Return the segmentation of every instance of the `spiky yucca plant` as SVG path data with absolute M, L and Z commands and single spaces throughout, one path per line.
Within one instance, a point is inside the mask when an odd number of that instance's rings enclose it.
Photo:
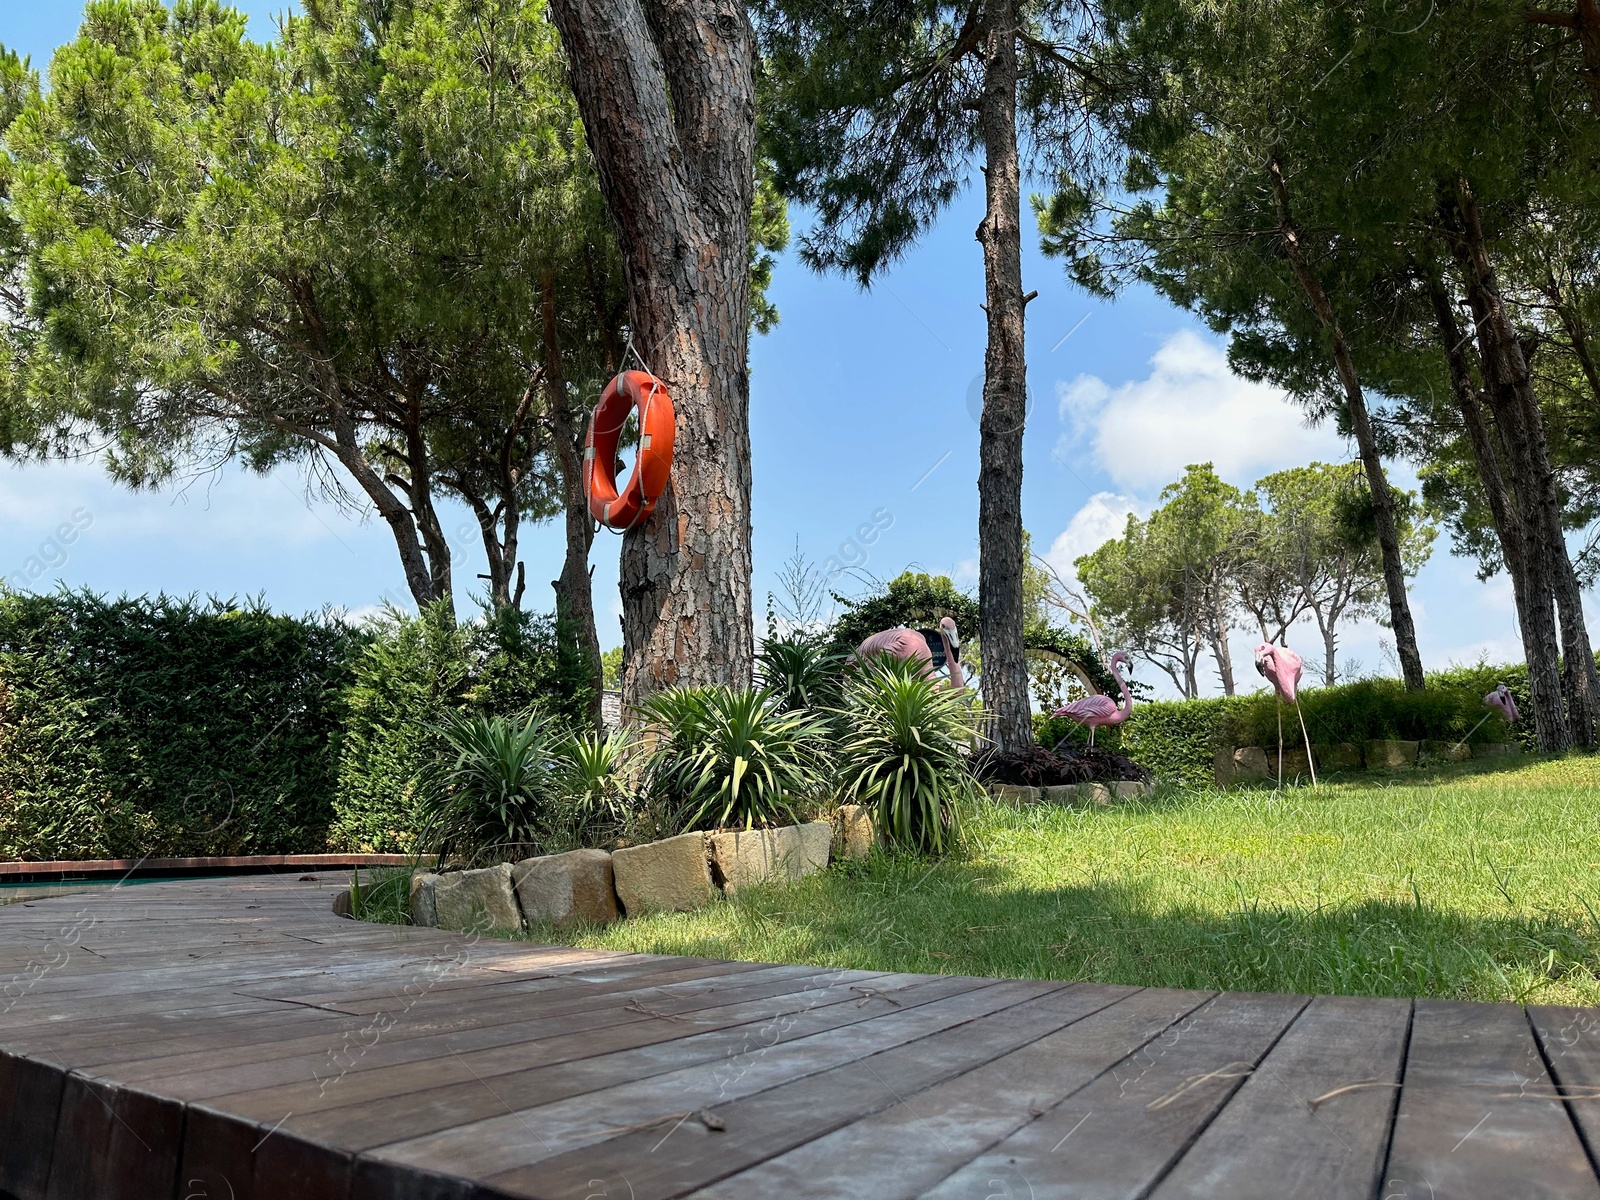
M 794 822 L 798 803 L 817 797 L 827 786 L 829 776 L 821 753 L 829 734 L 823 721 L 803 710 L 785 711 L 772 691 L 710 686 L 672 689 L 652 695 L 639 710 L 657 742 L 645 760 L 645 792 L 660 809 L 664 824 L 679 831 L 740 826 L 747 827 Z
M 839 703 L 845 657 L 831 650 L 824 639 L 802 633 L 792 633 L 784 637 L 766 640 L 757 655 L 757 677 L 760 684 L 776 695 L 785 709 L 804 708 L 814 710 L 832 709 Z
M 450 755 L 422 777 L 418 802 L 423 820 L 422 845 L 437 849 L 440 859 L 457 854 L 473 864 L 508 860 L 563 847 L 563 764 L 557 752 L 562 735 L 549 718 L 537 712 L 514 718 L 457 713 L 449 717 L 439 730 Z
M 966 694 L 920 674 L 920 664 L 888 659 L 863 663 L 846 682 L 843 715 L 847 732 L 839 750 L 843 798 L 872 807 L 879 836 L 886 844 L 924 853 L 942 854 L 953 848 L 959 836 L 961 807 L 981 793 L 964 753 L 975 739 L 977 716 Z
M 557 748 L 563 797 L 568 810 L 569 839 L 579 845 L 592 846 L 615 840 L 627 822 L 629 803 L 626 781 L 626 771 L 633 743 L 629 730 L 619 728 L 603 736 L 593 733 L 573 735 Z

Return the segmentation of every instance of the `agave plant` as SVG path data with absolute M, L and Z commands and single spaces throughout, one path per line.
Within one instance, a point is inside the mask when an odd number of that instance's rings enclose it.
M 965 756 L 975 737 L 977 716 L 962 693 L 920 674 L 919 664 L 889 660 L 868 662 L 846 682 L 843 715 L 847 731 L 840 749 L 843 797 L 873 808 L 876 827 L 883 842 L 918 852 L 940 854 L 952 848 L 959 836 L 961 806 L 981 793 Z
M 770 691 L 710 686 L 667 690 L 652 695 L 639 710 L 657 741 L 644 764 L 645 791 L 663 811 L 666 824 L 681 831 L 736 826 L 751 827 L 794 821 L 796 805 L 819 795 L 829 782 L 821 750 L 829 737 L 823 721 L 802 710 L 784 710 L 778 697 Z
M 845 657 L 831 649 L 825 640 L 802 633 L 791 633 L 785 637 L 766 640 L 757 656 L 757 677 L 760 684 L 775 695 L 784 709 L 807 708 L 817 710 L 833 708 L 839 703 Z
M 548 717 L 536 712 L 513 718 L 455 713 L 439 729 L 450 756 L 422 777 L 419 798 L 423 827 L 422 844 L 437 848 L 441 860 L 451 853 L 475 862 L 521 857 L 561 847 L 564 803 L 564 765 L 558 753 L 561 734 Z
M 559 746 L 561 792 L 566 809 L 567 838 L 576 845 L 591 846 L 613 840 L 621 831 L 628 817 L 628 799 L 625 775 L 633 740 L 628 730 L 620 729 L 603 736 L 593 733 L 574 735 Z

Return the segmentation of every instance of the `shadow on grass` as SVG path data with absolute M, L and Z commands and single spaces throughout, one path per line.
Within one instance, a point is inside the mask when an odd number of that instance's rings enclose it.
M 1600 1003 L 1600 932 L 1590 920 L 1570 922 L 1557 917 L 1479 916 L 1384 900 L 1313 910 L 1272 909 L 1245 901 L 1226 913 L 1190 905 L 1157 904 L 1140 884 L 1106 880 L 1047 889 L 1018 888 L 985 864 L 886 858 L 848 865 L 790 886 L 755 889 L 697 914 L 642 919 L 569 940 L 617 949 L 893 971 L 1078 980 L 1166 987 L 1580 1003 Z
M 1320 771 L 1318 777 L 1319 784 L 1357 789 L 1366 788 L 1447 786 L 1461 782 L 1517 774 L 1531 767 L 1560 761 L 1564 758 L 1587 758 L 1592 756 L 1576 752 L 1569 755 L 1537 754 L 1524 753 L 1498 756 L 1461 762 L 1432 762 L 1401 769 L 1363 769 L 1348 771 Z M 1213 794 L 1218 791 L 1270 792 L 1278 790 L 1276 782 L 1271 778 L 1234 785 L 1227 789 L 1198 789 L 1198 794 Z M 1287 779 L 1286 788 L 1309 790 L 1312 786 L 1309 776 L 1295 775 Z M 1169 788 L 1160 791 L 1182 792 L 1182 788 Z

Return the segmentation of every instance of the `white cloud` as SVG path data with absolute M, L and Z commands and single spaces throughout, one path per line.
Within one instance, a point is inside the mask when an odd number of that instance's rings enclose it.
M 1496 664 L 1521 662 L 1523 655 L 1523 646 L 1513 638 L 1494 638 L 1490 637 L 1451 647 L 1438 656 L 1447 665 L 1475 665 L 1481 662 Z
M 1099 465 L 1121 490 L 1154 490 L 1178 478 L 1187 464 L 1210 461 L 1223 478 L 1244 486 L 1272 470 L 1321 459 L 1338 461 L 1346 456 L 1342 440 L 1331 427 L 1306 428 L 1300 409 L 1275 388 L 1241 379 L 1229 370 L 1222 348 L 1186 329 L 1168 337 L 1150 360 L 1150 375 L 1113 386 L 1093 375 L 1057 383 L 1059 411 L 1064 430 L 1056 452 L 1066 459 L 1076 443 L 1088 439 Z
M 87 512 L 101 537 L 175 539 L 198 543 L 227 539 L 297 546 L 350 535 L 358 521 L 332 504 L 308 499 L 303 484 L 291 467 L 264 475 L 233 468 L 197 476 L 154 491 L 133 491 L 111 479 L 98 459 L 87 459 L 0 469 L 0 520 L 14 529 L 36 529 L 45 534 L 79 510 Z
M 1109 492 L 1100 492 L 1091 497 L 1073 516 L 1066 527 L 1055 539 L 1043 556 L 1065 580 L 1075 579 L 1074 563 L 1076 559 L 1095 550 L 1107 541 L 1122 536 L 1129 515 L 1145 516 L 1149 508 L 1133 497 Z

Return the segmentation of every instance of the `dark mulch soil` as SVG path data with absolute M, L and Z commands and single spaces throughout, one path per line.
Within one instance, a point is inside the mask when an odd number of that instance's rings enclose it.
M 973 768 L 979 779 L 986 783 L 1001 783 L 1040 787 L 1076 783 L 1148 779 L 1148 773 L 1127 757 L 1108 750 L 1062 746 L 1053 751 L 1034 746 L 1024 751 L 1003 753 L 993 750 L 985 751 L 975 758 Z

